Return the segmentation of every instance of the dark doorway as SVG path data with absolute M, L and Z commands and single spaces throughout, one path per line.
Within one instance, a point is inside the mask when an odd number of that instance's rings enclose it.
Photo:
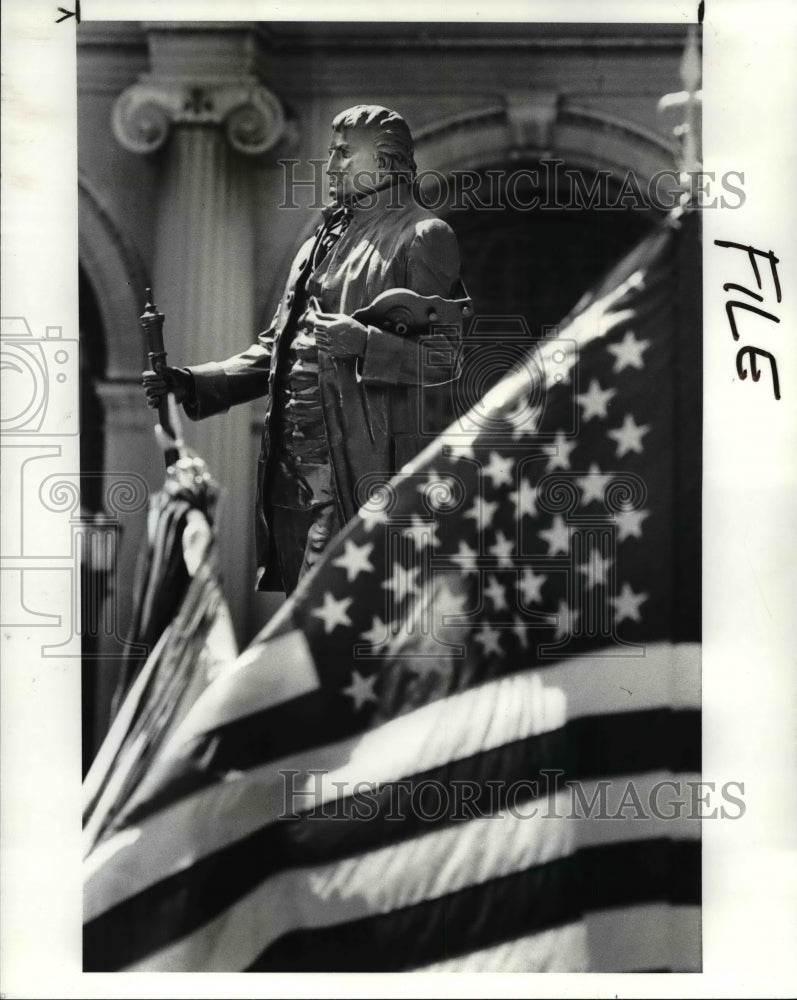
M 458 235 L 462 259 L 462 275 L 478 316 L 523 316 L 533 337 L 542 335 L 542 327 L 555 325 L 562 320 L 582 296 L 622 255 L 633 247 L 656 221 L 660 214 L 651 209 L 584 207 L 584 200 L 568 206 L 574 200 L 570 184 L 559 183 L 555 198 L 546 188 L 533 185 L 532 177 L 544 178 L 549 174 L 540 163 L 517 162 L 503 168 L 486 170 L 472 193 L 456 202 L 456 185 L 452 185 L 452 196 L 441 212 Z M 603 175 L 597 188 L 601 201 L 609 205 L 616 201 L 620 189 Z M 590 190 L 597 176 L 581 170 L 582 190 Z M 577 172 L 564 166 L 559 174 L 569 177 Z M 533 203 L 536 196 L 539 207 L 523 208 Z

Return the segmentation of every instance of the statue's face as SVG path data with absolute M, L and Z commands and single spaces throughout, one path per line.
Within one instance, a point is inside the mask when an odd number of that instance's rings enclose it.
M 326 171 L 330 179 L 330 193 L 336 201 L 348 200 L 353 196 L 373 191 L 385 184 L 385 176 L 379 174 L 379 157 L 372 135 L 367 130 L 354 128 L 333 132 Z

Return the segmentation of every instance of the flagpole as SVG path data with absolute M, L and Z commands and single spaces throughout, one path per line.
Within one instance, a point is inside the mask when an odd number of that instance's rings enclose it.
M 680 79 L 684 90 L 664 95 L 658 103 L 658 110 L 662 117 L 671 120 L 673 133 L 680 141 L 680 154 L 678 159 L 679 183 L 683 191 L 682 202 L 687 203 L 691 200 L 694 174 L 701 169 L 700 114 L 702 103 L 702 92 L 699 88 L 701 73 L 697 29 L 696 25 L 689 25 L 686 42 L 679 70 Z

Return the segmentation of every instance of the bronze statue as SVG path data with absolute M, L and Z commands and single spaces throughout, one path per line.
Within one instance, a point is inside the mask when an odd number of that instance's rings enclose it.
M 268 395 L 257 481 L 258 590 L 284 589 L 289 595 L 332 537 L 356 511 L 355 486 L 363 474 L 396 472 L 429 442 L 429 430 L 442 430 L 444 407 L 429 407 L 429 392 L 448 393 L 448 384 L 457 377 L 462 318 L 471 310 L 461 279 L 457 239 L 449 226 L 419 204 L 413 186 L 416 170 L 412 137 L 402 116 L 380 106 L 360 105 L 342 112 L 334 118 L 327 170 L 333 200 L 315 234 L 296 254 L 274 321 L 249 349 L 224 361 L 143 373 L 148 405 L 156 407 L 166 392 L 173 392 L 191 419 L 199 420 L 261 396 Z M 437 412 L 438 427 L 420 423 L 423 404 L 428 417 Z M 382 293 L 404 289 L 385 300 Z

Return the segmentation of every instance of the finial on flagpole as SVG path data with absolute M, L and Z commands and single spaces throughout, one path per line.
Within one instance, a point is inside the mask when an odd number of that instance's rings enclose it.
M 685 46 L 680 65 L 679 74 L 684 90 L 664 95 L 659 101 L 658 111 L 680 142 L 680 152 L 678 166 L 680 173 L 680 182 L 685 190 L 691 191 L 692 182 L 690 176 L 701 168 L 701 119 L 702 93 L 699 87 L 701 76 L 700 51 L 698 40 L 698 26 L 689 24 Z

